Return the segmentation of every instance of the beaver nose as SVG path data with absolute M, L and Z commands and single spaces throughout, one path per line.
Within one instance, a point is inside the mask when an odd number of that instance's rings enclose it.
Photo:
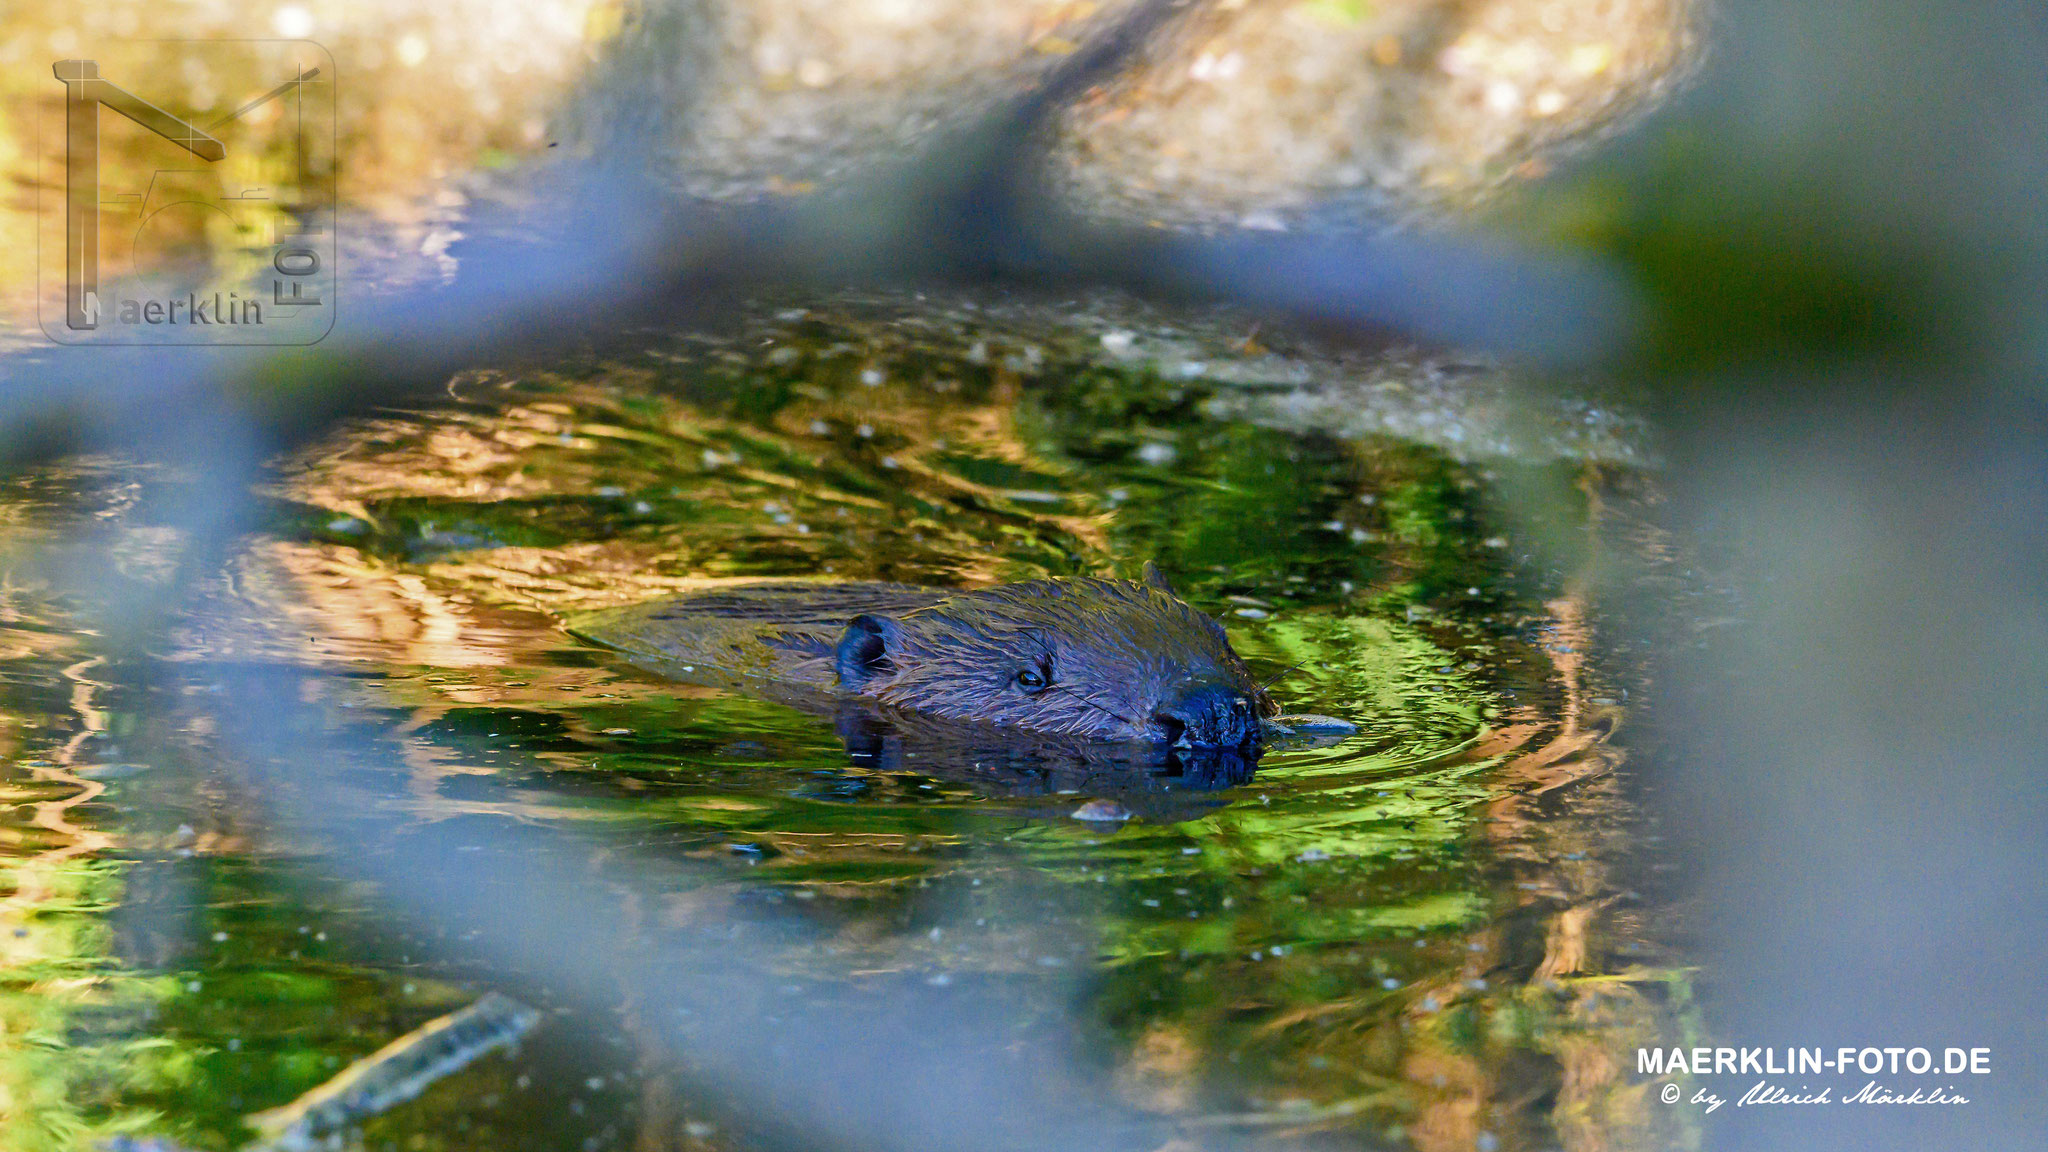
M 1218 681 L 1199 681 L 1184 686 L 1154 712 L 1153 719 L 1165 729 L 1166 742 L 1171 745 L 1237 746 L 1241 744 L 1258 731 L 1257 717 L 1248 697 L 1231 683 Z

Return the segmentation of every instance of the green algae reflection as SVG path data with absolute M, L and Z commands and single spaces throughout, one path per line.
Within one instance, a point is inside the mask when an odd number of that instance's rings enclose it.
M 1562 662 L 1564 628 L 1588 646 L 1584 606 L 1501 505 L 1495 473 L 1416 445 L 1288 433 L 1205 417 L 1212 384 L 1063 359 L 1059 348 L 991 339 L 970 353 L 908 342 L 887 326 L 811 312 L 763 340 L 656 337 L 636 356 L 465 373 L 445 406 L 359 421 L 279 464 L 268 526 L 206 591 L 182 656 L 326 670 L 319 706 L 400 765 L 399 820 L 552 823 L 683 861 L 704 879 L 657 914 L 712 922 L 764 904 L 815 931 L 770 961 L 794 980 L 855 970 L 941 981 L 1084 974 L 1079 1014 L 1102 1039 L 1094 1058 L 1125 1100 L 1188 1133 L 1249 1128 L 1304 1145 L 1333 1130 L 1427 1148 L 1471 1147 L 1483 1132 L 1507 1149 L 1683 1144 L 1645 1120 L 1614 1060 L 1620 1041 L 1664 1028 L 1663 980 L 1602 951 L 1624 934 L 1582 930 L 1621 890 L 1604 861 L 1625 841 L 1625 803 L 1597 782 L 1539 820 L 1515 795 L 1600 779 L 1611 765 L 1597 651 Z M 324 844 L 268 844 L 218 785 L 203 727 L 139 693 L 132 733 L 80 746 L 79 762 L 144 764 L 76 822 L 104 840 L 25 896 L 4 986 L 10 1146 L 63 1148 L 112 1130 L 158 1132 L 214 1149 L 241 1140 L 240 1116 L 289 1101 L 341 1065 L 489 986 L 453 943 L 429 949 L 383 918 L 376 895 L 323 879 Z M 1241 788 L 1115 791 L 1136 817 L 1108 825 L 1071 818 L 1094 794 L 945 762 L 881 770 L 850 757 L 829 724 L 773 703 L 658 679 L 567 636 L 563 617 L 720 577 L 816 577 L 972 585 L 1050 575 L 1135 571 L 1149 559 L 1220 620 L 1289 710 L 1347 717 L 1361 732 L 1335 747 L 1275 751 Z M 479 1065 L 371 1126 L 372 1147 L 534 1149 L 638 1139 L 636 1091 L 666 1074 L 648 1060 L 539 1052 Z M 52 608 L 42 625 L 66 656 L 20 656 L 5 707 L 45 756 L 80 726 L 61 669 L 93 653 Z M 161 949 L 116 944 L 114 924 L 152 905 L 179 909 Z M 16 766 L 22 820 L 42 793 L 73 794 Z M 1572 492 L 1572 464 L 1500 463 Z M 43 848 L 17 838 L 3 857 L 19 873 Z M 151 530 L 116 513 L 96 519 L 140 540 Z M 632 857 L 597 853 L 592 883 Z

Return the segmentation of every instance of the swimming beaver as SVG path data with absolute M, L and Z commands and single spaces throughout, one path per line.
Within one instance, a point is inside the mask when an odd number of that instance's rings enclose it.
M 917 713 L 1091 740 L 1215 748 L 1256 746 L 1277 707 L 1229 644 L 1223 626 L 1178 598 L 1164 577 L 1148 562 L 1141 581 L 1095 578 L 1042 579 L 966 592 L 881 583 L 738 585 L 584 616 L 570 623 L 571 632 L 615 648 L 665 673 L 705 681 L 729 676 L 747 684 L 852 696 Z

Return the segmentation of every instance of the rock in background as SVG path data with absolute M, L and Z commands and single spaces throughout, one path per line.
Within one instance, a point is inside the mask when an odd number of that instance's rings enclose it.
M 1132 0 L 1096 3 L 1067 0 L 735 0 L 729 3 L 654 0 L 645 14 L 645 29 L 626 51 L 651 54 L 656 70 L 667 64 L 670 88 L 656 101 L 682 104 L 667 137 L 674 177 L 684 192 L 699 199 L 734 200 L 813 191 L 902 156 L 947 131 L 964 128 L 1035 86 L 1061 60 L 1138 5 Z M 623 78 L 633 83 L 645 70 L 628 68 Z
M 1069 206 L 1087 216 L 1174 227 L 1286 227 L 1321 216 L 1342 222 L 1454 210 L 1517 178 L 1541 174 L 1561 152 L 1612 133 L 1656 105 L 1687 75 L 1700 47 L 1695 0 L 1385 0 L 1206 0 L 1169 15 L 1146 43 L 1057 115 L 1046 173 Z M 636 86 L 654 72 L 658 85 L 599 102 L 608 123 L 620 120 L 621 99 L 679 110 L 657 135 L 678 186 L 690 196 L 729 201 L 820 190 L 942 139 L 1033 89 L 1054 67 L 1142 8 L 1136 0 L 731 0 L 657 0 L 629 21 L 612 70 Z
M 1698 49 L 1695 6 L 1686 0 L 1602 0 L 1596 3 L 1510 0 L 1212 0 L 1162 35 L 1135 65 L 1067 111 L 1055 154 L 1056 172 L 1073 202 L 1085 210 L 1173 226 L 1281 227 L 1317 212 L 1355 219 L 1462 207 L 1514 178 L 1540 175 L 1563 149 L 1607 135 L 1658 103 L 1686 75 Z
M 1383 0 L 1205 0 L 1168 13 L 1148 40 L 1055 115 L 1044 172 L 1067 207 L 1090 217 L 1179 228 L 1283 228 L 1319 218 L 1336 223 L 1452 212 L 1641 117 L 1687 77 L 1700 49 L 1697 0 Z M 1057 66 L 1142 10 L 1141 0 L 650 0 L 631 9 L 574 120 L 609 130 L 649 112 L 656 169 L 696 200 L 739 201 L 823 191 L 948 140 L 1040 85 Z M 624 137 L 586 137 L 605 149 Z
M 124 38 L 272 36 L 321 42 L 337 61 L 338 155 L 357 285 L 373 288 L 453 275 L 447 253 L 475 196 L 517 186 L 535 163 L 644 162 L 680 195 L 726 203 L 840 190 L 928 148 L 943 148 L 983 118 L 1036 90 L 1053 71 L 1143 9 L 1145 0 L 541 0 L 495 5 L 463 0 L 426 8 L 390 0 L 274 4 L 232 0 L 203 12 L 121 0 L 85 8 L 21 5 L 0 48 L 0 93 L 12 98 L 0 120 L 0 168 L 14 184 L 0 226 L 0 311 L 27 316 L 34 275 L 38 119 L 61 94 L 50 64 Z M 1041 170 L 1066 206 L 1094 219 L 1200 228 L 1297 226 L 1320 214 L 1346 222 L 1455 210 L 1640 116 L 1673 88 L 1697 53 L 1697 0 L 1203 0 L 1170 10 L 1146 42 L 1054 113 Z M 147 77 L 151 97 L 184 112 L 232 109 L 273 85 L 260 40 L 248 40 L 240 72 L 213 74 L 188 68 Z M 147 150 L 151 139 L 117 126 L 107 136 L 117 146 Z

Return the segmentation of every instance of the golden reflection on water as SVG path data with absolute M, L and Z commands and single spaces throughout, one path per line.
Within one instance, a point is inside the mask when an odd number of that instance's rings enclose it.
M 1311 1147 L 1327 1133 L 1376 1132 L 1423 1150 L 1675 1147 L 1692 1138 L 1630 1083 L 1626 1053 L 1677 1028 L 1686 977 L 1666 967 L 1619 871 L 1633 837 L 1614 736 L 1625 716 L 1585 579 L 1522 574 L 1487 504 L 1487 472 L 1407 444 L 1332 441 L 1200 420 L 1198 384 L 1043 364 L 1027 388 L 1001 347 L 969 363 L 885 363 L 821 320 L 790 348 L 656 342 L 642 361 L 465 375 L 434 410 L 364 419 L 278 464 L 273 521 L 201 593 L 166 655 L 331 669 L 317 703 L 383 735 L 403 769 L 402 817 L 568 823 L 651 837 L 727 872 L 648 911 L 650 948 L 668 927 L 725 923 L 765 892 L 829 926 L 832 948 L 776 957 L 788 971 L 863 981 L 928 971 L 1029 978 L 1055 937 L 1060 960 L 1090 965 L 1110 1077 L 1133 1105 L 1175 1121 L 1190 1149 L 1252 1133 L 1273 1146 Z M 823 575 L 967 585 L 1074 572 L 1125 571 L 1156 557 L 1262 669 L 1305 665 L 1278 687 L 1292 707 L 1357 719 L 1366 736 L 1345 746 L 1272 755 L 1244 788 L 1168 797 L 1153 815 L 1107 831 L 1064 818 L 1081 800 L 972 776 L 861 769 L 824 725 L 772 705 L 657 681 L 568 639 L 560 615 L 717 579 Z M 266 844 L 216 784 L 164 801 L 200 807 L 184 828 L 121 832 L 115 803 L 170 765 L 99 779 L 83 765 L 123 722 L 93 685 L 98 651 L 52 604 L 21 595 L 9 632 L 17 719 L 39 724 L 11 771 L 18 838 L 4 856 L 26 926 L 6 988 L 25 1035 L 75 1033 L 93 1042 L 15 1047 L 0 1075 L 19 1085 L 26 1148 L 87 1124 L 222 1133 L 226 1118 L 280 1103 L 384 1035 L 391 990 L 373 956 L 342 977 L 303 962 L 276 870 L 335 846 Z M 203 916 L 251 908 L 228 938 L 165 944 L 160 961 L 112 947 L 109 921 L 134 902 L 143 858 L 168 850 L 215 867 Z M 361 1024 L 346 1040 L 297 1041 L 284 1073 L 239 1081 L 220 1045 L 300 1028 L 270 999 L 239 1003 L 231 1035 L 190 1022 L 221 1011 L 207 970 L 251 938 L 235 963 Z M 1071 895 L 1067 920 L 911 931 L 900 914 L 928 884 Z M 165 581 L 176 542 L 124 498 L 81 492 L 10 514 L 17 525 L 101 498 L 99 547 L 134 581 Z M 158 747 L 199 766 L 214 757 L 202 713 L 167 722 Z M 1609 532 L 1608 483 L 1583 469 L 1569 527 Z M 476 799 L 465 781 L 522 780 L 517 799 Z M 145 1083 L 173 1084 L 212 1110 L 165 1104 Z M 80 1027 L 113 1005 L 122 1026 L 102 1042 Z M 392 1119 L 451 1140 L 432 1111 Z M 644 1129 L 646 1147 L 689 1146 L 672 1130 Z M 458 1113 L 476 1090 L 463 1080 L 442 1096 Z M 149 1023 L 148 1005 L 186 1021 L 176 1030 Z
M 651 926 L 718 923 L 764 884 L 830 911 L 856 980 L 942 963 L 962 971 L 1028 975 L 1027 931 L 1004 925 L 939 941 L 902 930 L 894 908 L 925 882 L 1019 876 L 1116 894 L 1090 914 L 1114 1084 L 1132 1105 L 1183 1123 L 1175 1152 L 1246 1132 L 1273 1146 L 1309 1147 L 1330 1132 L 1373 1131 L 1424 1150 L 1679 1147 L 1693 1138 L 1628 1082 L 1627 1052 L 1674 1030 L 1685 974 L 1624 957 L 1660 954 L 1617 869 L 1632 841 L 1612 669 L 1596 669 L 1600 613 L 1580 582 L 1417 616 L 1400 608 L 1504 568 L 1449 511 L 1472 478 L 1423 451 L 1207 425 L 1157 379 L 1091 393 L 993 355 L 939 366 L 878 356 L 872 332 L 777 360 L 736 345 L 561 372 L 478 371 L 453 380 L 445 409 L 360 422 L 281 465 L 280 522 L 203 587 L 168 656 L 317 666 L 357 674 L 323 701 L 385 727 L 408 774 L 410 814 L 688 830 L 688 852 L 726 861 L 739 838 L 776 855 L 647 911 Z M 213 784 L 174 798 L 190 824 L 124 826 L 123 792 L 172 769 L 103 754 L 144 711 L 109 703 L 104 638 L 81 632 L 10 550 L 0 584 L 4 841 L 0 848 L 0 1146 L 75 1148 L 114 1130 L 176 1131 L 221 1144 L 233 1116 L 282 1101 L 391 1030 L 389 971 L 300 958 L 301 909 L 273 871 L 318 847 L 268 845 Z M 1311 665 L 1283 689 L 1302 706 L 1365 720 L 1371 742 L 1274 757 L 1255 781 L 1204 810 L 1106 833 L 1060 819 L 1074 801 L 991 795 L 970 782 L 862 775 L 817 724 L 706 690 L 658 683 L 578 649 L 558 629 L 560 614 L 731 578 L 809 574 L 972 586 L 1043 575 L 1128 569 L 1158 557 L 1264 666 Z M 546 154 L 562 104 L 627 18 L 617 0 L 481 5 L 299 3 L 195 7 L 115 3 L 13 8 L 0 50 L 0 166 L 13 189 L 0 216 L 0 316 L 20 328 L 34 294 L 37 198 L 50 195 L 47 123 L 62 93 L 49 67 L 113 37 L 311 37 L 337 59 L 337 157 L 350 204 L 377 222 L 357 233 L 359 268 L 392 281 L 437 272 L 468 200 L 495 170 Z M 117 946 L 116 915 L 143 903 L 143 867 L 170 858 L 220 866 L 203 917 L 245 910 L 257 951 L 233 959 L 268 982 L 226 1032 L 194 1020 L 220 1007 L 193 972 L 242 943 L 211 938 Z M 185 113 L 236 108 L 271 84 L 262 45 L 223 65 L 150 74 L 149 95 Z M 813 61 L 762 58 L 770 85 L 729 95 L 726 113 L 785 120 L 845 102 L 809 83 Z M 111 503 L 101 544 L 123 580 L 167 582 L 178 541 Z M 646 1076 L 638 1148 L 726 1147 L 689 1126 L 664 1074 Z M 353 1033 L 294 1040 L 270 1075 L 236 1071 L 227 1044 L 308 1034 L 290 998 L 338 1012 Z M 1025 47 L 1033 71 L 1096 6 L 1036 4 Z M 530 772 L 544 781 L 513 803 L 465 798 L 461 780 Z M 111 166 L 155 165 L 153 141 L 116 123 L 103 137 Z M 466 1147 L 436 1112 L 395 1116 L 396 1136 Z M 200 766 L 213 754 L 201 716 L 158 742 Z M 172 239 L 214 253 L 237 241 L 198 225 Z M 721 355 L 727 390 L 677 382 Z M 1643 28 L 1673 28 L 1686 6 L 1644 4 Z M 468 1079 L 447 1090 L 456 1116 L 487 1093 Z M 529 749 L 497 729 L 523 716 L 541 726 Z M 820 799 L 797 784 L 822 775 L 853 795 Z M 10 530 L 35 519 L 18 500 L 0 509 Z M 1016 64 L 1006 24 L 986 46 Z
M 1569 1149 L 1669 1146 L 1686 1139 L 1627 1082 L 1627 1053 L 1668 1026 L 1662 989 L 1680 976 L 1649 965 L 1612 963 L 1634 932 L 1612 914 L 1622 887 L 1603 861 L 1626 853 L 1629 806 L 1613 775 L 1624 755 L 1611 739 L 1626 710 L 1588 680 L 1601 639 L 1579 578 L 1531 619 L 1532 645 L 1505 647 L 1536 692 L 1481 723 L 1478 699 L 1434 669 L 1448 657 L 1414 629 L 1380 617 L 1303 611 L 1233 624 L 1241 648 L 1283 666 L 1306 657 L 1322 665 L 1310 705 L 1407 730 L 1407 740 L 1365 756 L 1343 750 L 1283 757 L 1234 804 L 1167 828 L 1126 832 L 1127 851 L 1188 844 L 1199 856 L 1164 855 L 1166 879 L 1180 884 L 1301 868 L 1300 861 L 1396 859 L 1472 835 L 1511 872 L 1509 883 L 1427 887 L 1398 902 L 1346 904 L 1308 887 L 1309 906 L 1286 914 L 1284 937 L 1303 949 L 1336 946 L 1390 932 L 1452 932 L 1425 951 L 1433 970 L 1392 997 L 1377 989 L 1275 997 L 1264 988 L 1314 976 L 1322 961 L 1275 954 L 1246 963 L 1258 940 L 1227 920 L 1178 926 L 1142 916 L 1110 921 L 1102 962 L 1131 970 L 1207 957 L 1203 978 L 1242 992 L 1141 1026 L 1116 1067 L 1126 1098 L 1152 1111 L 1188 1116 L 1192 1127 L 1304 1134 L 1369 1116 L 1399 1116 L 1403 1137 L 1422 1150 L 1464 1149 L 1516 1116 L 1527 1083 L 1501 1075 L 1508 1052 L 1540 1051 L 1558 1068 L 1550 1124 Z M 327 514 L 343 513 L 429 549 L 408 559 L 404 541 L 385 536 L 370 560 L 346 545 L 271 543 L 258 561 L 284 574 L 275 600 L 303 617 L 284 647 L 346 635 L 348 659 L 447 668 L 525 668 L 557 640 L 551 613 L 587 604 L 639 599 L 701 582 L 765 548 L 760 574 L 807 574 L 829 556 L 848 577 L 873 577 L 902 559 L 885 552 L 859 559 L 826 533 L 796 530 L 829 507 L 849 509 L 852 540 L 901 515 L 903 504 L 862 495 L 869 475 L 898 474 L 918 504 L 917 531 L 898 538 L 944 579 L 971 584 L 1032 574 L 1048 540 L 1070 555 L 1114 554 L 1119 509 L 1076 515 L 1105 481 L 1046 448 L 1043 419 L 1022 417 L 1017 393 L 873 387 L 796 396 L 768 417 L 735 418 L 672 396 L 672 385 L 628 373 L 626 384 L 540 386 L 557 398 L 363 423 L 295 463 L 282 492 Z M 743 829 L 784 857 L 768 870 L 836 901 L 947 873 L 947 865 L 905 857 L 961 841 L 928 831 L 809 830 L 772 799 L 712 795 L 678 802 L 670 811 Z M 496 544 L 479 508 L 576 505 L 595 493 L 618 506 L 682 489 L 696 518 L 546 546 Z M 635 707 L 665 695 L 704 696 L 703 691 L 556 671 L 512 689 L 467 683 L 393 685 L 422 723 L 460 704 L 549 707 L 566 687 Z M 1215 1072 L 1245 1043 L 1247 1013 L 1252 1043 L 1286 1052 L 1234 1111 L 1216 1111 Z M 1046 497 L 1017 501 L 1011 488 L 970 479 L 979 458 L 1030 471 Z M 870 925 L 857 934 L 876 971 L 899 971 L 917 948 Z M 438 750 L 417 760 L 422 811 L 460 811 L 435 797 L 435 780 L 461 766 Z M 826 863 L 884 870 L 865 882 L 801 878 Z M 993 946 L 968 962 L 1008 971 L 1018 962 Z M 716 916 L 719 904 L 693 898 L 685 916 Z M 1491 926 L 1535 911 L 1533 929 Z M 1581 478 L 1597 527 L 1597 480 Z M 1561 794 L 1568 816 L 1541 810 Z
M 51 686 L 68 689 L 54 713 L 0 715 L 0 736 L 10 768 L 0 783 L 0 809 L 8 813 L 0 861 L 0 1145 L 25 1151 L 69 1146 L 87 1126 L 82 1112 L 129 1084 L 147 1081 L 160 1069 L 140 1028 L 162 987 L 110 970 L 106 917 L 121 897 L 120 865 L 102 857 L 117 842 L 82 810 L 105 793 L 106 784 L 80 775 L 85 745 L 106 736 L 108 715 L 96 698 L 100 685 L 90 677 L 102 659 L 78 656 L 83 638 L 27 627 L 35 594 L 10 582 L 4 599 L 10 679 L 37 668 Z M 44 731 L 61 725 L 69 734 Z

